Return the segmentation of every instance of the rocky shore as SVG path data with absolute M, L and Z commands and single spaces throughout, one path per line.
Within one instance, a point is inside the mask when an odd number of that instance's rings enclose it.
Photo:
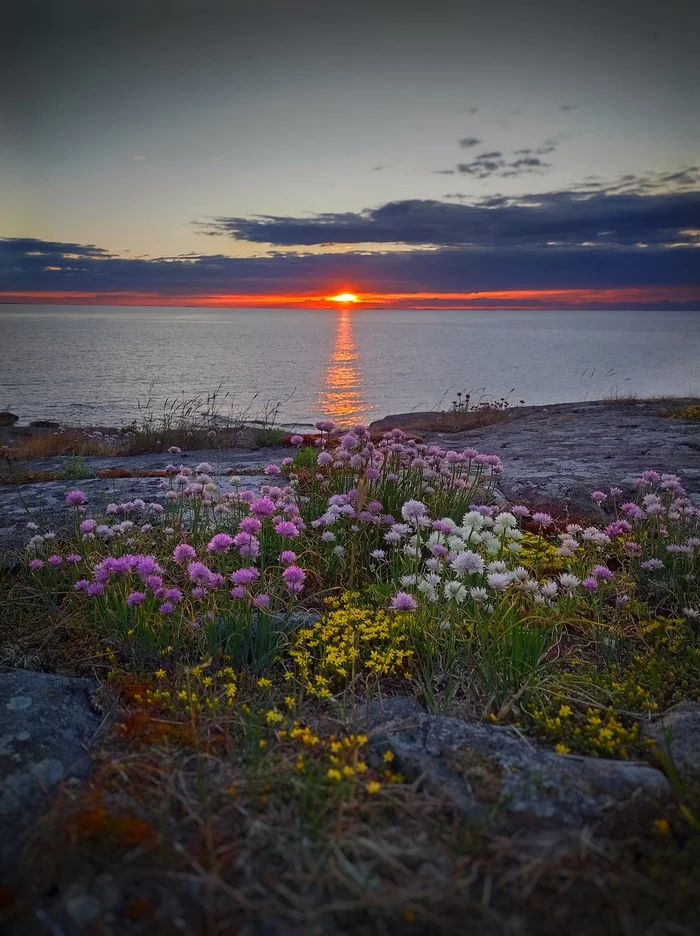
M 378 434 L 396 426 L 449 449 L 472 446 L 483 452 L 500 456 L 504 466 L 496 495 L 508 502 L 524 501 L 534 508 L 549 509 L 560 515 L 600 517 L 601 511 L 590 499 L 591 490 L 613 484 L 622 486 L 645 468 L 679 475 L 691 498 L 700 504 L 700 422 L 668 417 L 698 404 L 696 399 L 674 400 L 672 408 L 665 401 L 600 401 L 519 408 L 497 414 L 490 424 L 483 425 L 483 414 L 466 414 L 463 420 L 468 427 L 458 431 L 440 428 L 441 413 L 416 413 L 392 415 L 371 424 L 370 430 Z M 151 499 L 160 497 L 161 473 L 170 461 L 195 464 L 205 460 L 212 465 L 217 483 L 223 490 L 231 485 L 231 477 L 242 477 L 239 486 L 257 488 L 264 482 L 263 467 L 281 456 L 283 449 L 243 447 L 195 450 L 172 456 L 166 452 L 143 455 L 88 456 L 80 460 L 86 476 L 79 481 L 93 504 L 133 498 Z M 76 485 L 75 479 L 59 479 L 71 459 L 63 455 L 54 457 L 12 462 L 10 481 L 44 473 L 53 479 L 0 484 L 0 550 L 21 549 L 26 541 L 26 523 L 32 520 L 57 528 L 70 515 L 65 505 L 65 493 Z

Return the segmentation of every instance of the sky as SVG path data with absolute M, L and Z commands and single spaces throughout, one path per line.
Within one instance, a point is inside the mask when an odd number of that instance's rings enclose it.
M 9 0 L 0 51 L 0 301 L 176 305 L 323 305 L 338 293 L 354 293 L 366 305 L 409 307 L 700 308 L 700 74 L 696 56 L 700 8 L 694 0 L 430 0 L 61 0 Z

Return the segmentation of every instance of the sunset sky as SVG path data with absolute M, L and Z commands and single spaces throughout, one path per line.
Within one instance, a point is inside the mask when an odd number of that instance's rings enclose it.
M 700 76 L 696 53 L 700 8 L 694 0 L 590 0 L 586 4 L 567 0 L 352 0 L 119 0 L 8 0 L 9 17 L 0 40 L 0 301 L 176 305 L 325 305 L 337 293 L 352 292 L 368 307 L 700 308 Z

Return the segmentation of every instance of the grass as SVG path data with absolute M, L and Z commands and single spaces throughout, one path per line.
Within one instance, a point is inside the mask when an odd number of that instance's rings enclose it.
M 86 782 L 65 785 L 25 844 L 18 887 L 2 895 L 6 919 L 20 932 L 38 909 L 60 928 L 60 901 L 79 880 L 83 892 L 98 891 L 107 873 L 116 884 L 110 932 L 171 932 L 176 916 L 193 932 L 413 933 L 500 932 L 516 917 L 528 932 L 577 934 L 644 932 L 661 920 L 692 928 L 700 882 L 700 792 L 644 740 L 643 724 L 679 700 L 700 701 L 700 596 L 698 516 L 673 478 L 647 473 L 640 480 L 639 507 L 624 506 L 612 490 L 605 497 L 612 525 L 584 530 L 540 516 L 488 508 L 499 462 L 438 453 L 395 432 L 379 443 L 357 433 L 331 452 L 303 446 L 283 468 L 270 466 L 263 497 L 218 493 L 203 467 L 169 475 L 169 496 L 155 508 L 134 502 L 94 520 L 112 528 L 105 539 L 91 528 L 90 504 L 71 518 L 65 532 L 38 543 L 0 584 L 1 663 L 97 677 L 104 728 L 91 751 L 95 767 Z M 496 811 L 471 820 L 403 770 L 391 750 L 378 750 L 359 715 L 367 700 L 408 693 L 434 712 L 511 726 L 534 742 L 564 752 L 646 761 L 665 770 L 675 783 L 665 802 L 627 803 L 585 831 L 551 831 Z

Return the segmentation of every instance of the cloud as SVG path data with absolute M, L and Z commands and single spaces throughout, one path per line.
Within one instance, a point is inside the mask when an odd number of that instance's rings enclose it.
M 647 249 L 573 247 L 546 249 L 528 244 L 475 247 L 451 247 L 405 252 L 331 254 L 288 254 L 249 258 L 233 258 L 220 255 L 196 255 L 153 259 L 113 257 L 79 245 L 64 245 L 56 252 L 53 245 L 35 241 L 31 246 L 8 238 L 0 243 L 0 291 L 8 301 L 44 293 L 49 298 L 80 297 L 89 302 L 92 295 L 103 301 L 136 301 L 147 304 L 150 298 L 177 304 L 208 297 L 221 306 L 238 296 L 328 295 L 340 283 L 352 283 L 358 291 L 382 293 L 423 293 L 571 289 L 672 289 L 689 301 L 700 302 L 700 268 L 692 251 L 651 246 Z M 78 262 L 68 259 L 64 246 L 82 257 Z M 451 205 L 450 210 L 458 214 L 463 206 Z M 38 246 L 42 257 L 33 255 Z M 639 296 L 631 305 L 639 305 Z
M 591 189 L 542 193 L 518 198 L 492 197 L 470 204 L 456 205 L 438 201 L 413 199 L 393 202 L 358 213 L 330 213 L 307 217 L 266 216 L 249 218 L 221 217 L 202 225 L 203 230 L 254 243 L 300 248 L 327 243 L 346 244 L 405 244 L 450 246 L 472 244 L 482 247 L 500 245 L 548 247 L 552 244 L 573 246 L 586 243 L 613 245 L 692 243 L 695 239 L 683 231 L 697 228 L 700 214 L 700 191 L 647 194 L 615 191 L 614 186 L 610 191 Z M 536 171 L 538 167 L 526 165 L 523 171 Z M 522 157 L 529 162 L 537 157 Z
M 451 169 L 444 169 L 440 170 L 433 170 L 432 174 L 449 175 L 453 175 L 455 174 L 455 170 Z
M 466 137 L 459 140 L 459 145 L 464 148 L 471 148 L 477 145 L 483 141 L 475 137 Z
M 578 105 L 572 104 L 562 104 L 559 109 L 562 111 L 567 112 L 573 111 L 573 110 L 577 109 Z

